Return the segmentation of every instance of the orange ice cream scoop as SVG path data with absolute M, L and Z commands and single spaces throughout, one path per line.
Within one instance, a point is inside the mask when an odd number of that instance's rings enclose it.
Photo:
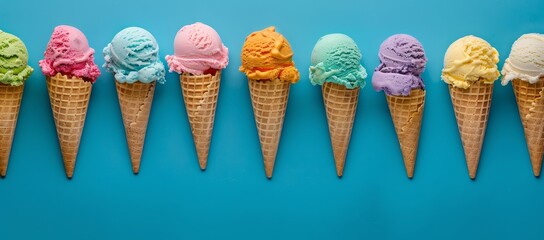
M 282 35 L 275 31 L 275 27 L 269 27 L 267 28 L 250 34 L 246 39 L 242 49 L 241 57 L 242 65 L 239 69 L 240 71 L 245 73 L 250 80 L 271 80 L 278 79 L 296 84 L 300 77 L 299 71 L 295 68 L 292 58 L 293 52 L 289 43 Z

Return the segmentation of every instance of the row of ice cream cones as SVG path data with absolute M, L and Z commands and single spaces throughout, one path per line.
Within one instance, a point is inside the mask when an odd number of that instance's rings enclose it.
M 94 61 L 94 51 L 81 31 L 71 26 L 57 26 L 54 31 L 40 66 L 46 78 L 54 118 L 67 177 L 72 178 L 93 83 L 101 73 Z M 272 177 L 288 100 L 290 85 L 299 81 L 300 75 L 292 60 L 293 52 L 287 40 L 272 27 L 248 35 L 242 49 L 240 70 L 247 75 L 252 103 L 267 177 Z M 215 116 L 222 71 L 228 63 L 228 51 L 213 28 L 201 23 L 181 27 L 174 41 L 175 55 L 165 56 L 170 70 L 179 73 L 180 83 L 200 168 L 206 169 Z M 153 36 L 143 28 L 131 27 L 120 31 L 103 51 L 106 62 L 103 66 L 114 75 L 133 171 L 139 173 L 149 117 L 156 85 L 165 81 L 165 69 L 158 56 L 158 45 Z M 473 36 L 467 36 L 452 43 L 446 52 L 442 78 L 448 85 L 468 168 L 470 178 L 475 179 L 487 124 L 494 81 L 500 76 L 497 69 L 498 53 L 488 42 Z M 378 91 L 384 91 L 397 135 L 408 178 L 413 178 L 426 93 L 421 75 L 427 61 L 421 42 L 405 33 L 392 36 L 382 43 L 379 54 L 380 64 L 374 71 L 372 85 Z M 342 177 L 354 122 L 360 90 L 365 84 L 366 70 L 360 63 L 362 54 L 353 39 L 343 34 L 330 34 L 320 38 L 313 49 L 309 77 L 312 84 L 321 86 L 337 175 Z M 530 54 L 522 54 L 523 61 L 515 60 L 527 48 L 542 48 L 543 36 L 536 34 L 527 34 L 517 40 L 505 65 L 503 84 L 512 81 L 526 138 L 535 177 L 540 174 L 544 149 L 544 115 L 543 84 L 538 74 L 542 69 L 523 72 L 518 69 L 534 68 L 536 60 L 527 59 Z M 0 85 L 0 109 L 1 144 L 0 174 L 5 176 L 23 90 L 23 82 L 33 71 L 28 65 L 26 49 L 21 41 L 10 41 L 12 50 L 25 66 L 17 66 L 18 72 L 11 83 Z M 530 64 L 521 68 L 518 63 L 524 61 Z M 0 31 L 0 37 L 13 38 L 6 35 Z
M 54 119 L 67 177 L 72 178 L 75 166 L 93 84 L 100 74 L 100 70 L 94 62 L 94 49 L 90 48 L 86 36 L 78 29 L 70 26 L 62 25 L 55 28 L 42 59 L 39 63 L 46 80 Z M 123 120 L 133 172 L 137 174 L 140 170 L 140 165 L 156 84 L 165 82 L 165 69 L 158 55 L 158 46 L 154 37 L 146 30 L 136 27 L 130 27 L 120 31 L 103 50 L 106 70 L 113 73 Z M 220 83 L 221 71 L 228 64 L 228 52 L 215 30 L 201 22 L 182 27 L 175 38 L 175 54 L 167 57 L 170 70 L 180 73 L 180 83 L 201 169 L 206 168 Z M 0 32 L 0 41 L 5 42 L 8 48 L 2 48 L 2 55 L 14 61 L 3 67 L 14 67 L 18 72 L 11 71 L 4 75 L 10 77 L 10 84 L 0 84 L 0 127 L 2 134 L 0 138 L 0 175 L 5 177 L 25 80 L 34 70 L 27 65 L 28 55 L 26 48 L 20 39 L 10 34 Z
M 67 177 L 72 178 L 74 171 L 77 154 L 84 125 L 92 87 L 91 83 L 74 78 L 69 78 L 64 75 L 59 74 L 47 78 L 47 84 L 54 118 Z M 219 87 L 220 71 L 217 75 L 193 76 L 185 74 L 180 76 L 182 88 L 191 127 L 193 131 L 199 162 L 202 169 L 206 168 L 208 154 Z M 133 171 L 135 173 L 139 172 L 145 137 L 155 89 L 156 83 L 120 83 L 116 81 L 116 87 L 128 144 Z M 20 92 L 18 96 L 18 104 L 20 101 Z M 11 124 L 15 124 L 16 119 Z
M 67 176 L 73 175 L 80 140 L 92 87 L 90 83 L 68 78 L 60 74 L 47 79 L 47 85 Z M 450 88 L 455 114 L 457 118 L 471 178 L 475 178 L 490 106 L 492 86 L 480 84 L 467 90 Z M 279 81 L 270 82 L 251 82 L 250 91 L 263 152 L 266 174 L 271 178 L 289 92 L 289 85 Z M 155 84 L 116 84 L 134 172 L 138 173 Z M 337 174 L 342 175 L 357 104 L 358 90 L 351 91 L 336 84 L 323 85 L 323 97 L 328 120 Z M 213 126 L 220 74 L 209 77 L 212 90 L 206 99 L 203 94 L 190 94 L 203 86 L 197 88 L 189 86 L 197 76 L 180 76 L 184 98 L 193 131 L 200 167 L 205 170 Z M 415 91 L 410 96 L 402 97 L 387 96 L 387 101 L 398 137 L 408 177 L 413 176 L 424 103 L 425 91 Z M 527 140 L 534 174 L 539 176 L 542 160 L 542 142 L 544 103 L 541 96 L 544 91 L 544 84 L 530 84 L 524 81 L 513 80 L 514 90 Z M 0 84 L 0 100 L 2 108 L 1 128 L 3 133 L 1 149 L 2 157 L 2 176 L 6 174 L 9 155 L 24 86 L 13 87 Z M 203 101 L 207 103 L 205 108 L 198 107 Z

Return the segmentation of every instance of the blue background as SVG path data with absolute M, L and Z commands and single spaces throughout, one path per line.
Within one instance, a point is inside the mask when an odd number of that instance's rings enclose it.
M 473 34 L 486 39 L 501 53 L 500 68 L 509 53 L 511 45 L 522 33 L 544 32 L 544 0 L 506 1 L 392 1 L 355 1 L 337 0 L 330 3 L 285 0 L 263 3 L 255 1 L 154 1 L 144 4 L 129 0 L 51 1 L 4 1 L 0 16 L 0 29 L 18 36 L 26 43 L 30 54 L 29 64 L 36 70 L 26 84 L 7 177 L 0 180 L 0 235 L 2 239 L 225 239 L 485 239 L 543 238 L 541 217 L 544 213 L 544 180 L 533 177 L 522 128 L 511 85 L 503 87 L 496 81 L 491 112 L 477 179 L 473 182 L 469 178 L 447 87 L 440 79 L 443 56 L 450 43 L 464 35 Z M 223 74 L 208 168 L 205 172 L 199 170 L 177 74 L 167 73 L 167 83 L 157 87 L 149 124 L 141 171 L 137 176 L 132 174 L 122 121 L 112 75 L 104 71 L 94 86 L 74 177 L 68 181 L 65 176 L 45 82 L 38 66 L 53 28 L 61 24 L 73 25 L 85 33 L 96 52 L 96 63 L 101 66 L 104 62 L 101 51 L 117 32 L 128 26 L 140 26 L 154 34 L 161 48 L 161 58 L 173 52 L 173 39 L 179 27 L 199 20 L 215 28 L 229 49 L 230 63 Z M 362 63 L 371 74 L 378 63 L 377 53 L 380 43 L 394 33 L 408 33 L 419 39 L 425 48 L 429 62 L 423 76 L 427 84 L 427 97 L 414 180 L 406 177 L 400 151 L 384 95 L 367 86 L 362 90 L 345 171 L 342 180 L 336 177 L 320 87 L 311 86 L 307 77 L 311 50 L 320 36 L 335 32 L 345 33 L 355 40 L 363 53 Z M 292 87 L 273 180 L 266 179 L 246 79 L 238 70 L 240 63 L 239 54 L 246 35 L 274 24 L 290 42 L 295 52 L 294 60 L 301 73 L 301 81 Z

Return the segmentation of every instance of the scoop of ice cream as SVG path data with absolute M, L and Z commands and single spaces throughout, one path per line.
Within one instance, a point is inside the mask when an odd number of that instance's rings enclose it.
M 141 28 L 135 27 L 129 27 L 119 32 L 107 46 L 102 50 L 105 58 L 105 62 L 104 66 L 106 70 L 114 74 L 116 80 L 121 83 L 134 83 L 138 81 L 144 83 L 150 83 L 154 81 L 161 83 L 165 83 L 165 71 L 164 66 L 160 60 L 158 55 L 159 49 L 157 42 L 153 36 L 147 31 Z
M 53 76 L 59 73 L 72 77 L 81 78 L 86 81 L 94 82 L 100 74 L 98 67 L 94 62 L 94 49 L 90 48 L 86 37 L 80 30 L 74 27 L 64 25 L 56 26 L 51 37 L 44 55 L 44 59 L 39 61 L 39 64 L 42 69 L 43 74 L 47 76 Z
M 416 89 L 424 89 L 425 87 L 421 75 L 425 68 L 427 61 L 422 44 L 415 38 L 409 35 L 403 34 L 396 34 L 388 38 L 381 44 L 379 52 L 380 65 L 375 70 L 372 80 L 373 87 L 377 91 L 383 90 L 386 94 L 396 96 L 406 96 L 410 94 L 411 90 Z
M 4 32 L 0 30 L 0 83 L 15 86 L 19 86 L 23 84 L 33 72 L 33 68 L 28 65 L 28 53 L 26 47 L 22 41 L 17 37 L 11 34 Z
M 466 36 L 459 39 L 450 45 L 446 52 L 444 60 L 444 67 L 442 71 L 442 79 L 448 84 L 452 84 L 456 87 L 467 89 L 476 81 L 482 81 L 486 84 L 492 84 L 500 76 L 497 65 L 499 59 L 499 55 L 496 49 L 492 47 L 489 43 L 482 39 L 474 36 Z
M 362 55 L 355 42 L 347 35 L 337 33 L 326 35 L 320 38 L 314 47 L 312 52 L 309 78 L 313 85 L 322 85 L 326 82 L 330 82 L 343 85 L 350 90 L 359 87 L 364 87 L 367 74 L 365 69 L 360 63 Z
M 275 27 L 270 27 L 263 30 L 252 33 L 246 39 L 242 49 L 241 57 L 242 65 L 239 69 L 240 71 L 245 73 L 250 80 L 269 80 L 278 79 L 292 83 L 296 83 L 299 79 L 300 75 L 292 60 L 293 52 L 288 42 L 282 35 L 275 31 Z
M 502 85 L 506 85 L 510 81 L 514 79 L 518 79 L 532 83 L 536 83 L 542 77 L 544 77 L 544 34 L 530 33 L 532 34 L 525 34 L 515 41 L 513 45 L 509 56 L 505 61 L 502 71 L 503 78 L 502 81 Z
M 210 70 L 217 70 L 225 68 L 228 63 L 228 49 L 224 46 L 220 37 L 216 31 L 208 25 L 198 22 L 193 24 L 182 27 L 176 35 L 174 42 L 174 55 L 168 55 L 166 58 L 170 72 L 174 71 L 178 73 L 190 73 L 196 75 L 200 75 L 210 71 Z

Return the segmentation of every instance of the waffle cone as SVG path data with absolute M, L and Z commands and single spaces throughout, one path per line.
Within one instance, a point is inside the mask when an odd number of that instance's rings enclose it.
M 359 88 L 349 89 L 342 85 L 334 83 L 327 82 L 322 85 L 322 93 L 327 117 L 333 152 L 337 174 L 340 178 L 343 174 L 344 166 L 351 135 L 355 115 L 358 101 L 359 92 Z
M 127 142 L 129 148 L 133 172 L 136 174 L 139 172 L 141 159 L 149 117 L 153 99 L 156 82 L 148 83 L 134 82 L 136 83 L 121 83 L 115 80 L 125 130 Z
M 528 147 L 529 153 L 534 175 L 538 177 L 540 175 L 544 150 L 544 81 L 539 81 L 535 84 L 531 84 L 528 82 L 516 79 L 512 82 L 521 119 L 524 129 L 525 136 Z
M 386 97 L 399 142 L 404 161 L 406 172 L 409 178 L 413 177 L 417 153 L 423 112 L 426 92 L 421 89 L 416 89 L 411 91 L 410 95 L 406 96 L 391 96 L 386 94 Z
M 287 104 L 290 87 L 290 83 L 277 79 L 273 80 L 260 81 L 254 80 L 249 80 L 249 86 L 252 103 L 257 127 L 263 155 L 266 176 L 270 178 L 272 177 L 274 165 L 276 157 Z
M 179 76 L 184 100 L 190 124 L 195 146 L 200 167 L 203 171 L 206 169 L 210 145 L 214 122 L 221 76 L 221 71 L 219 71 L 214 75 L 209 74 L 205 75 L 194 75 L 185 73 Z
M 465 155 L 470 178 L 475 179 L 486 129 L 491 101 L 493 86 L 492 84 L 486 84 L 481 81 L 477 81 L 471 85 L 468 89 L 457 88 L 449 85 L 450 94 L 455 113 Z
M 24 85 L 19 86 L 15 86 L 0 84 L 0 176 L 5 177 L 7 173 L 7 168 L 15 129 L 16 125 L 22 97 Z
M 47 77 L 47 84 L 52 110 L 65 167 L 65 171 L 68 178 L 72 178 L 74 171 L 76 160 L 89 102 L 92 87 L 92 83 L 75 77 L 70 78 L 60 73 L 51 77 Z

